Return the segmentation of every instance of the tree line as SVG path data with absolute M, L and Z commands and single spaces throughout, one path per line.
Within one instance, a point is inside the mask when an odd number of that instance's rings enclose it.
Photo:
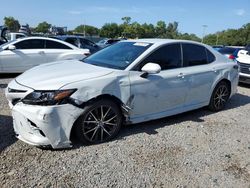
M 73 30 L 68 31 L 67 34 L 82 33 L 91 36 L 97 35 L 101 37 L 114 38 L 120 37 L 129 38 L 159 38 L 180 39 L 197 41 L 201 42 L 203 40 L 194 34 L 184 33 L 179 32 L 178 27 L 178 22 L 171 22 L 167 24 L 165 21 L 159 20 L 155 25 L 146 23 L 142 24 L 135 21 L 132 22 L 131 17 L 122 17 L 122 24 L 112 23 L 105 23 L 100 29 L 93 26 L 87 25 L 79 25 Z M 203 42 L 210 45 L 225 45 L 244 46 L 250 43 L 250 23 L 244 25 L 238 29 L 229 29 L 204 36 Z M 17 31 L 20 27 L 19 21 L 12 17 L 4 17 L 4 24 L 8 27 L 10 31 Z M 33 32 L 42 33 L 46 34 L 52 25 L 45 21 L 40 23 L 35 27 L 30 30 Z

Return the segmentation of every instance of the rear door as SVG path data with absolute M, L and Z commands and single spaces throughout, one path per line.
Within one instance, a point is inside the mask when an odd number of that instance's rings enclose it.
M 2 71 L 5 72 L 23 72 L 35 66 L 43 63 L 46 62 L 46 57 L 44 53 L 44 40 L 40 39 L 24 39 L 26 40 L 19 41 L 13 44 L 17 48 L 14 50 L 10 50 L 7 48 L 4 50 L 0 52 L 0 54 L 2 65 Z
M 203 104 L 210 100 L 210 97 L 213 84 L 215 81 L 219 73 L 218 71 L 214 69 L 214 64 L 211 63 L 215 61 L 215 58 L 213 54 L 207 49 L 204 46 L 196 44 L 184 43 L 182 44 L 183 58 L 183 66 L 185 67 L 183 70 L 183 75 L 187 80 L 189 84 L 189 88 L 188 90 L 186 99 L 185 106 L 198 106 Z
M 51 62 L 59 60 L 64 58 L 67 54 L 68 53 L 72 51 L 72 50 L 73 49 L 68 46 L 59 42 L 50 40 L 46 40 L 45 49 L 44 51 L 47 58 L 47 62 Z

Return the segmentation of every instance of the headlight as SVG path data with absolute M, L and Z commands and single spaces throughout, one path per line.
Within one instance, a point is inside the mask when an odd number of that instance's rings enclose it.
M 27 95 L 22 101 L 25 104 L 42 105 L 50 105 L 61 104 L 65 104 L 69 98 L 76 90 L 77 89 L 69 89 L 71 90 L 66 90 L 48 91 L 35 91 Z

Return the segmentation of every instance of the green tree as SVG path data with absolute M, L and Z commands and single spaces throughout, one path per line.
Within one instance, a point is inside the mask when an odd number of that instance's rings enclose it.
M 166 29 L 166 36 L 164 37 L 168 38 L 173 39 L 177 38 L 178 34 L 178 22 L 172 22 L 174 23 L 169 23 Z
M 18 20 L 17 20 L 13 17 L 9 16 L 11 17 L 4 17 L 4 23 L 8 28 L 11 32 L 16 32 L 20 29 L 20 25 Z
M 208 34 L 210 35 L 206 35 L 203 39 L 203 42 L 207 44 L 212 45 L 220 44 L 219 41 L 219 34 Z
M 100 30 L 100 36 L 103 37 L 113 38 L 121 36 L 121 31 L 118 25 L 119 24 L 113 23 L 107 23 L 105 24 L 104 24 Z
M 201 42 L 201 39 L 194 34 L 190 34 L 186 33 L 183 34 L 179 33 L 177 37 L 179 39 L 186 40 L 190 40 L 194 41 Z
M 35 30 L 37 31 L 35 32 L 41 33 L 45 33 L 43 34 L 48 33 L 49 29 L 51 26 L 51 24 L 50 24 L 45 21 L 40 23 L 39 23 Z
M 85 34 L 91 36 L 100 34 L 99 33 L 99 29 L 93 26 L 87 25 L 80 25 L 78 26 L 73 30 L 78 33 L 84 33 L 85 31 Z
M 161 38 L 165 38 L 166 36 L 166 30 L 167 32 L 166 27 L 166 23 L 163 21 L 158 21 L 155 28 L 156 34 L 157 37 Z
M 144 33 L 142 37 L 147 38 L 152 38 L 156 36 L 155 29 L 153 24 L 149 24 L 145 23 L 141 25 L 141 26 L 144 31 Z
M 124 17 L 121 19 L 125 22 L 122 24 L 126 25 L 129 25 L 131 21 L 131 17 Z
M 244 44 L 250 44 L 250 23 L 248 23 L 244 25 L 243 26 L 241 29 L 241 37 L 244 38 Z

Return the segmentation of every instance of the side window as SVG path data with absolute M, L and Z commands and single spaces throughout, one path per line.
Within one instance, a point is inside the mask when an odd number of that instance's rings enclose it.
M 207 54 L 207 59 L 209 64 L 210 63 L 214 62 L 216 58 L 215 57 L 207 48 L 206 50 Z
M 162 70 L 172 69 L 174 68 L 178 68 L 182 66 L 181 63 L 182 65 L 181 51 L 180 44 L 172 44 L 168 45 L 161 47 L 148 56 L 146 59 L 144 59 L 140 66 L 139 66 L 137 70 L 141 70 L 141 69 L 145 64 L 150 62 L 159 64 L 160 65 Z
M 46 49 L 71 49 L 71 48 L 61 43 L 54 41 L 46 40 Z
M 205 47 L 199 45 L 191 44 L 182 44 L 183 54 L 183 62 L 185 67 L 190 66 L 203 65 L 208 63 L 207 56 L 207 52 Z
M 79 43 L 77 39 L 78 38 L 66 38 L 65 41 L 77 47 L 79 47 Z
M 86 45 L 90 45 L 85 41 L 87 40 L 85 40 L 81 38 L 80 37 L 81 48 L 86 48 L 88 46 Z
M 17 50 L 18 49 L 44 49 L 45 45 L 45 40 L 39 39 L 27 39 L 29 40 L 25 40 L 18 42 L 15 44 Z

